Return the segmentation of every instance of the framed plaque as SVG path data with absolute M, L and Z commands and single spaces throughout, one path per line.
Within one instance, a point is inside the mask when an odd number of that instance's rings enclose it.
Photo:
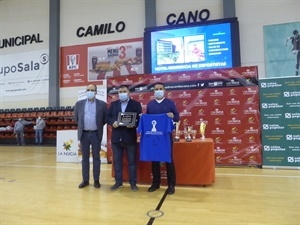
M 119 112 L 118 118 L 118 122 L 117 120 L 119 126 L 135 126 L 136 124 L 136 119 L 137 113 L 133 112 Z

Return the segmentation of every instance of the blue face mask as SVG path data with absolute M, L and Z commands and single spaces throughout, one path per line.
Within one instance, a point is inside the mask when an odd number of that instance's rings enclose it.
M 87 94 L 87 98 L 91 100 L 92 99 L 95 97 L 95 92 L 91 91 L 88 91 Z
M 157 90 L 154 92 L 154 96 L 159 99 L 160 99 L 164 97 L 164 90 Z
M 119 93 L 119 99 L 122 101 L 127 101 L 128 99 L 128 93 Z

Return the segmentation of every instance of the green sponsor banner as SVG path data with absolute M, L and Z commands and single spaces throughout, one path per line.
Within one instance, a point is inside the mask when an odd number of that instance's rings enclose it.
M 261 123 L 262 129 L 263 161 L 263 165 L 268 166 L 277 166 L 300 167 L 300 81 L 299 77 L 282 77 L 284 78 L 259 79 L 260 95 Z

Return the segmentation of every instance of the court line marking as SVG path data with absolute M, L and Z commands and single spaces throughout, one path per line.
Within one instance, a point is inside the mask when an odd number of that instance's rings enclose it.
M 155 210 L 159 211 L 166 198 L 168 194 L 167 193 L 168 189 L 166 189 L 165 192 L 160 201 L 155 209 Z M 148 222 L 147 225 L 152 225 L 156 218 L 157 217 L 151 217 Z
M 37 156 L 25 158 L 18 160 L 11 161 L 2 163 L 1 162 L 0 166 L 7 166 L 18 167 L 22 167 L 43 168 L 47 168 L 66 169 L 81 169 L 81 167 L 79 168 L 70 167 L 52 166 L 45 166 L 27 165 L 6 165 L 8 164 L 33 159 L 41 157 L 47 156 L 50 154 L 45 154 Z M 234 176 L 253 177 L 264 177 L 283 178 L 300 178 L 300 174 L 299 176 L 295 175 L 276 175 L 258 174 L 239 174 L 229 173 L 231 174 L 225 173 L 216 173 L 216 176 Z M 101 170 L 109 170 L 111 169 L 101 168 Z M 80 164 L 80 162 L 79 162 L 75 164 Z
M 1 168 L 1 166 L 4 167 L 18 167 L 33 168 L 46 168 L 61 169 L 72 169 L 77 170 L 82 169 L 81 166 L 77 167 L 73 167 L 61 166 L 45 166 L 29 165 L 0 165 Z M 111 170 L 111 168 L 101 168 L 101 170 Z M 78 165 L 80 164 L 78 163 L 77 163 Z
M 233 176 L 252 177 L 260 177 L 279 178 L 296 178 L 300 179 L 300 173 L 299 176 L 295 175 L 271 175 L 261 174 L 263 175 L 255 174 L 237 174 L 229 173 L 231 174 L 220 173 L 216 173 L 216 176 L 221 176 L 219 177 L 226 176 Z M 46 168 L 65 169 L 73 169 L 77 170 L 82 168 L 81 167 L 77 167 L 59 166 L 47 166 L 29 165 L 4 165 L 0 164 L 0 166 L 7 167 L 17 167 L 36 168 Z M 105 168 L 101 167 L 101 170 L 111 170 L 111 168 Z M 80 164 L 81 163 L 76 163 L 76 165 Z M 73 163 L 72 165 L 74 165 Z
M 265 177 L 282 178 L 300 178 L 300 173 L 299 176 L 295 175 L 275 175 L 259 174 L 235 174 L 216 173 L 217 176 L 237 176 L 254 177 Z
M 12 163 L 23 161 L 31 159 L 33 159 L 41 157 L 47 156 L 50 154 L 45 154 L 37 156 L 33 157 L 30 157 L 17 160 L 5 162 L 0 164 L 0 166 L 7 164 Z

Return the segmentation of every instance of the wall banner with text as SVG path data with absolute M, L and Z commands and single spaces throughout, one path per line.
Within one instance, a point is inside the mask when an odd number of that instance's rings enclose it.
M 296 77 L 291 77 L 287 78 L 259 79 L 260 93 L 261 120 L 262 126 L 263 164 L 263 166 L 277 166 L 300 167 L 300 80 Z
M 0 96 L 23 96 L 37 94 L 48 93 L 49 87 L 49 60 L 48 49 L 44 49 L 42 50 L 33 51 L 4 55 L 0 55 Z
M 61 63 L 60 86 L 63 87 L 85 86 L 91 83 L 95 83 L 101 85 L 106 78 L 128 75 L 144 74 L 143 51 L 143 38 L 137 38 L 135 39 L 131 39 L 119 41 L 106 42 L 64 47 L 61 48 Z

